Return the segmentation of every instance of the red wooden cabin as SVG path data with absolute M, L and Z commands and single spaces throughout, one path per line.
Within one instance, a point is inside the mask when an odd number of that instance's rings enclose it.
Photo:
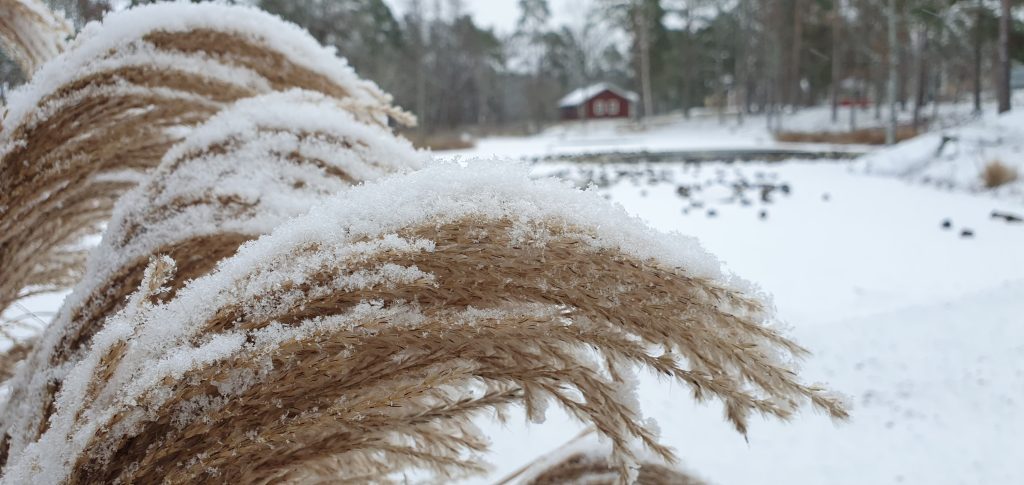
M 629 118 L 634 114 L 635 105 L 640 97 L 635 93 L 621 89 L 609 83 L 600 83 L 588 87 L 577 89 L 564 97 L 559 101 L 560 116 L 562 120 Z

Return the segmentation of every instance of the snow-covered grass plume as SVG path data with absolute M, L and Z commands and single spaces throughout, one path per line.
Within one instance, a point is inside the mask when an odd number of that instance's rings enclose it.
M 70 298 L 18 368 L 1 414 L 3 483 L 386 482 L 418 469 L 443 480 L 481 471 L 487 440 L 472 422 L 482 413 L 522 405 L 533 422 L 542 423 L 549 405 L 555 403 L 609 442 L 607 450 L 580 458 L 603 479 L 681 478 L 668 464 L 676 458 L 643 415 L 633 378 L 637 370 L 653 372 L 689 388 L 695 400 L 721 402 L 727 419 L 743 434 L 753 414 L 787 419 L 804 404 L 843 419 L 845 407 L 822 388 L 801 383 L 792 364 L 807 351 L 779 333 L 771 304 L 754 286 L 730 275 L 692 238 L 657 232 L 592 191 L 580 191 L 560 181 L 531 179 L 528 167 L 487 163 L 432 163 L 386 127 L 385 117 L 411 122 L 385 95 L 299 29 L 251 8 L 176 3 L 129 10 L 90 25 L 67 51 L 42 67 L 30 83 L 11 97 L 0 152 L 0 309 L 27 292 L 69 280 L 43 276 L 74 267 L 65 248 L 106 220 L 106 231 Z
M 30 77 L 39 66 L 62 51 L 65 46 L 66 39 L 73 32 L 70 23 L 62 16 L 51 11 L 41 0 L 0 0 L 0 48 L 7 53 L 15 60 L 26 77 Z
M 253 8 L 209 4 L 195 5 L 171 3 L 146 6 L 111 14 L 101 23 L 88 24 L 64 53 L 44 64 L 28 83 L 10 94 L 0 133 L 0 277 L 0 309 L 29 294 L 64 287 L 79 277 L 81 257 L 67 246 L 97 230 L 97 225 L 107 218 L 118 195 L 138 182 L 138 175 L 155 167 L 167 150 L 192 126 L 200 123 L 235 100 L 273 91 L 299 87 L 332 97 L 360 121 L 384 125 L 388 117 L 410 124 L 415 119 L 391 105 L 391 98 L 372 83 L 358 78 L 346 62 L 318 44 L 307 32 Z

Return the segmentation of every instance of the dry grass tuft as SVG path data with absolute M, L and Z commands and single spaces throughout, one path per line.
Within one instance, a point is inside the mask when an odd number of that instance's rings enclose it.
M 879 128 L 870 128 L 851 131 L 831 132 L 780 132 L 775 135 L 776 141 L 792 143 L 818 143 L 841 144 L 881 145 L 886 144 L 885 129 Z M 921 133 L 912 126 L 902 126 L 897 129 L 896 138 L 898 142 L 913 138 Z
M 72 34 L 72 27 L 63 17 L 52 12 L 45 3 L 37 0 L 0 0 L 0 48 L 16 61 L 26 78 L 30 77 L 39 66 L 62 51 L 65 46 L 65 39 Z
M 1018 172 L 1015 168 L 1008 165 L 999 160 L 993 160 L 986 164 L 981 173 L 981 178 L 983 183 L 986 188 L 991 189 L 999 187 L 1017 181 L 1019 176 Z

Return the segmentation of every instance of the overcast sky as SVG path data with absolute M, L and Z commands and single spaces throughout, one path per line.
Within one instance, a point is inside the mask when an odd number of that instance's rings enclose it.
M 500 33 L 509 33 L 514 29 L 519 13 L 517 0 L 463 0 L 466 9 L 474 18 L 476 24 L 483 27 L 492 27 Z M 592 0 L 548 0 L 552 15 L 554 24 L 572 24 L 577 20 L 582 19 L 587 7 L 591 4 Z M 397 17 L 401 15 L 408 0 L 385 0 Z M 430 0 L 423 2 L 426 7 L 434 3 Z M 446 5 L 448 1 L 442 0 L 442 5 Z

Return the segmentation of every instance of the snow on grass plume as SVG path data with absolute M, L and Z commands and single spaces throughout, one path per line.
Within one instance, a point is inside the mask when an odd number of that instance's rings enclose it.
M 657 442 L 657 428 L 643 418 L 633 380 L 638 367 L 688 385 L 696 400 L 718 399 L 740 433 L 753 412 L 785 419 L 807 402 L 839 419 L 847 415 L 842 405 L 822 389 L 800 383 L 791 362 L 807 352 L 778 332 L 770 302 L 755 287 L 720 271 L 720 263 L 691 238 L 658 233 L 600 197 L 553 180 L 531 180 L 526 167 L 495 164 L 424 164 L 420 154 L 384 128 L 385 116 L 412 123 L 389 98 L 298 29 L 251 8 L 176 3 L 124 11 L 88 27 L 69 50 L 40 69 L 32 81 L 12 96 L 0 148 L 0 308 L 19 296 L 29 282 L 54 285 L 66 263 L 64 248 L 113 214 L 101 247 L 92 254 L 85 278 L 14 378 L 3 414 L 8 452 L 3 483 L 362 481 L 387 481 L 419 468 L 446 479 L 486 470 L 479 458 L 488 443 L 471 421 L 479 414 L 521 404 L 537 424 L 553 402 L 609 440 L 607 469 L 621 480 L 634 478 L 638 465 L 652 456 L 671 462 L 674 453 Z M 296 87 L 306 89 L 234 103 L 239 99 Z M 115 207 L 116 196 L 141 184 Z
M 223 5 L 170 3 L 145 6 L 113 13 L 101 22 L 87 25 L 65 52 L 49 60 L 23 85 L 10 94 L 0 130 L 0 268 L 0 310 L 33 291 L 60 289 L 79 276 L 78 259 L 59 258 L 62 248 L 92 233 L 110 214 L 114 199 L 134 184 L 125 171 L 145 172 L 155 167 L 166 150 L 195 126 L 236 100 L 273 91 L 302 88 L 336 99 L 338 104 L 361 122 L 386 126 L 388 117 L 410 125 L 415 119 L 391 104 L 391 98 L 373 83 L 358 78 L 348 64 L 296 26 L 253 8 Z
M 73 362 L 107 315 L 121 307 L 126 296 L 137 288 L 149 259 L 165 253 L 177 260 L 177 277 L 167 285 L 179 289 L 185 281 L 209 272 L 220 259 L 232 255 L 240 244 L 269 232 L 288 219 L 304 214 L 315 204 L 352 183 L 422 167 L 426 156 L 382 127 L 362 123 L 338 105 L 337 100 L 314 92 L 296 90 L 243 100 L 217 114 L 168 151 L 148 180 L 123 196 L 114 209 L 103 240 L 90 257 L 85 276 L 42 337 L 42 342 L 13 382 L 17 389 L 0 414 L 13 454 L 38 437 L 48 409 L 69 362 Z
M 65 39 L 72 31 L 71 25 L 64 17 L 53 12 L 43 3 L 37 0 L 0 0 L 0 48 L 16 61 L 27 78 L 42 64 L 62 51 L 65 46 Z
M 719 398 L 736 428 L 744 433 L 751 412 L 787 418 L 806 400 L 836 417 L 846 416 L 842 406 L 818 388 L 802 385 L 779 356 L 800 356 L 804 351 L 765 325 L 774 319 L 766 303 L 719 269 L 719 263 L 690 238 L 657 233 L 592 192 L 580 192 L 554 180 L 531 181 L 526 166 L 441 164 L 348 189 L 242 249 L 210 273 L 185 285 L 166 303 L 151 304 L 152 285 L 134 298 L 143 309 L 127 308 L 106 324 L 117 337 L 102 330 L 59 395 L 49 431 L 12 460 L 6 478 L 16 481 L 42 469 L 46 476 L 78 482 L 210 479 L 244 481 L 306 477 L 386 476 L 416 467 L 447 476 L 483 470 L 473 456 L 487 447 L 469 421 L 481 411 L 525 402 L 531 414 L 542 413 L 545 401 L 556 403 L 612 441 L 615 474 L 626 478 L 641 455 L 636 441 L 664 460 L 674 458 L 645 422 L 631 389 L 630 369 L 637 365 L 688 385 L 698 400 Z M 245 376 L 231 386 L 205 386 L 232 376 Z
M 596 437 L 593 429 L 588 429 L 565 444 L 531 462 L 497 483 L 499 485 L 518 483 L 526 485 L 582 484 L 595 485 L 613 485 L 619 482 L 619 477 L 613 464 L 614 458 L 613 450 L 609 443 Z M 629 481 L 641 485 L 703 485 L 703 481 L 691 476 L 656 456 L 642 456 Z

